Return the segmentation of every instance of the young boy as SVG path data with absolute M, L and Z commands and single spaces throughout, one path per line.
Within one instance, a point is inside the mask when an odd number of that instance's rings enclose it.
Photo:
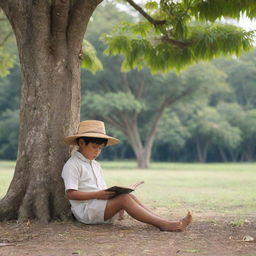
M 154 213 L 142 204 L 134 195 L 128 194 L 123 194 L 112 198 L 115 192 L 106 191 L 106 186 L 99 163 L 94 160 L 100 155 L 103 147 L 119 143 L 118 139 L 106 135 L 104 124 L 103 122 L 94 120 L 80 122 L 78 131 L 75 135 L 66 137 L 64 140 L 68 145 L 78 145 L 79 149 L 69 159 L 64 166 L 62 173 L 62 178 L 64 179 L 65 189 L 71 204 L 71 210 L 77 220 L 87 224 L 99 224 L 108 222 L 115 215 L 120 211 L 124 210 L 131 216 L 137 220 L 146 223 L 156 226 L 162 231 L 182 231 L 192 222 L 192 216 L 190 212 L 180 221 L 170 221 Z

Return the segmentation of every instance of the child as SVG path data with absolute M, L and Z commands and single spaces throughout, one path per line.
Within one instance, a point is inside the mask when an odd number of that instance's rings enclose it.
M 106 191 L 106 186 L 99 163 L 94 160 L 101 154 L 102 147 L 119 143 L 118 139 L 106 135 L 104 124 L 103 122 L 94 120 L 80 122 L 78 131 L 75 135 L 66 137 L 64 140 L 68 145 L 78 145 L 79 149 L 69 159 L 64 166 L 62 174 L 68 199 L 70 200 L 72 213 L 78 221 L 88 224 L 95 224 L 106 223 L 115 215 L 121 211 L 124 210 L 131 216 L 137 220 L 146 223 L 156 226 L 162 231 L 182 231 L 192 222 L 192 216 L 190 212 L 184 218 L 179 221 L 172 221 L 157 215 L 143 205 L 134 195 L 128 194 L 123 194 L 112 198 L 115 192 Z

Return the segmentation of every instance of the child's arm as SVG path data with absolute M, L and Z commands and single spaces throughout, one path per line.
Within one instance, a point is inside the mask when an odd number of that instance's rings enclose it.
M 87 200 L 96 199 L 107 200 L 111 198 L 115 193 L 116 192 L 110 192 L 105 190 L 101 190 L 93 192 L 83 192 L 76 190 L 67 190 L 66 192 L 69 200 Z

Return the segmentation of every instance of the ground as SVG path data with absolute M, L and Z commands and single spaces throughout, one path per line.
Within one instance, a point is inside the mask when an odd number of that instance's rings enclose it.
M 33 221 L 21 224 L 14 221 L 6 222 L 0 224 L 0 256 L 72 256 L 76 255 L 87 256 L 139 256 L 154 255 L 187 256 L 191 255 L 200 256 L 256 256 L 256 244 L 255 240 L 251 242 L 242 241 L 245 236 L 250 236 L 256 239 L 256 217 L 252 216 L 242 221 L 235 220 L 235 216 L 214 216 L 194 214 L 194 220 L 191 226 L 185 231 L 176 233 L 161 232 L 156 228 L 146 224 L 140 223 L 127 216 L 121 221 L 117 221 L 113 224 L 99 225 L 86 225 L 73 221 L 60 222 L 55 221 L 45 226 Z M 174 219 L 174 213 L 170 217 Z

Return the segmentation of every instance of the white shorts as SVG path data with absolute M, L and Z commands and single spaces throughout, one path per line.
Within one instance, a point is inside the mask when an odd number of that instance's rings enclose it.
M 107 200 L 103 200 L 91 199 L 93 200 L 88 200 L 85 202 L 83 202 L 78 205 L 71 208 L 71 210 L 77 220 L 86 224 L 98 224 L 109 223 L 109 221 L 105 221 L 104 218 L 105 209 L 107 204 Z

